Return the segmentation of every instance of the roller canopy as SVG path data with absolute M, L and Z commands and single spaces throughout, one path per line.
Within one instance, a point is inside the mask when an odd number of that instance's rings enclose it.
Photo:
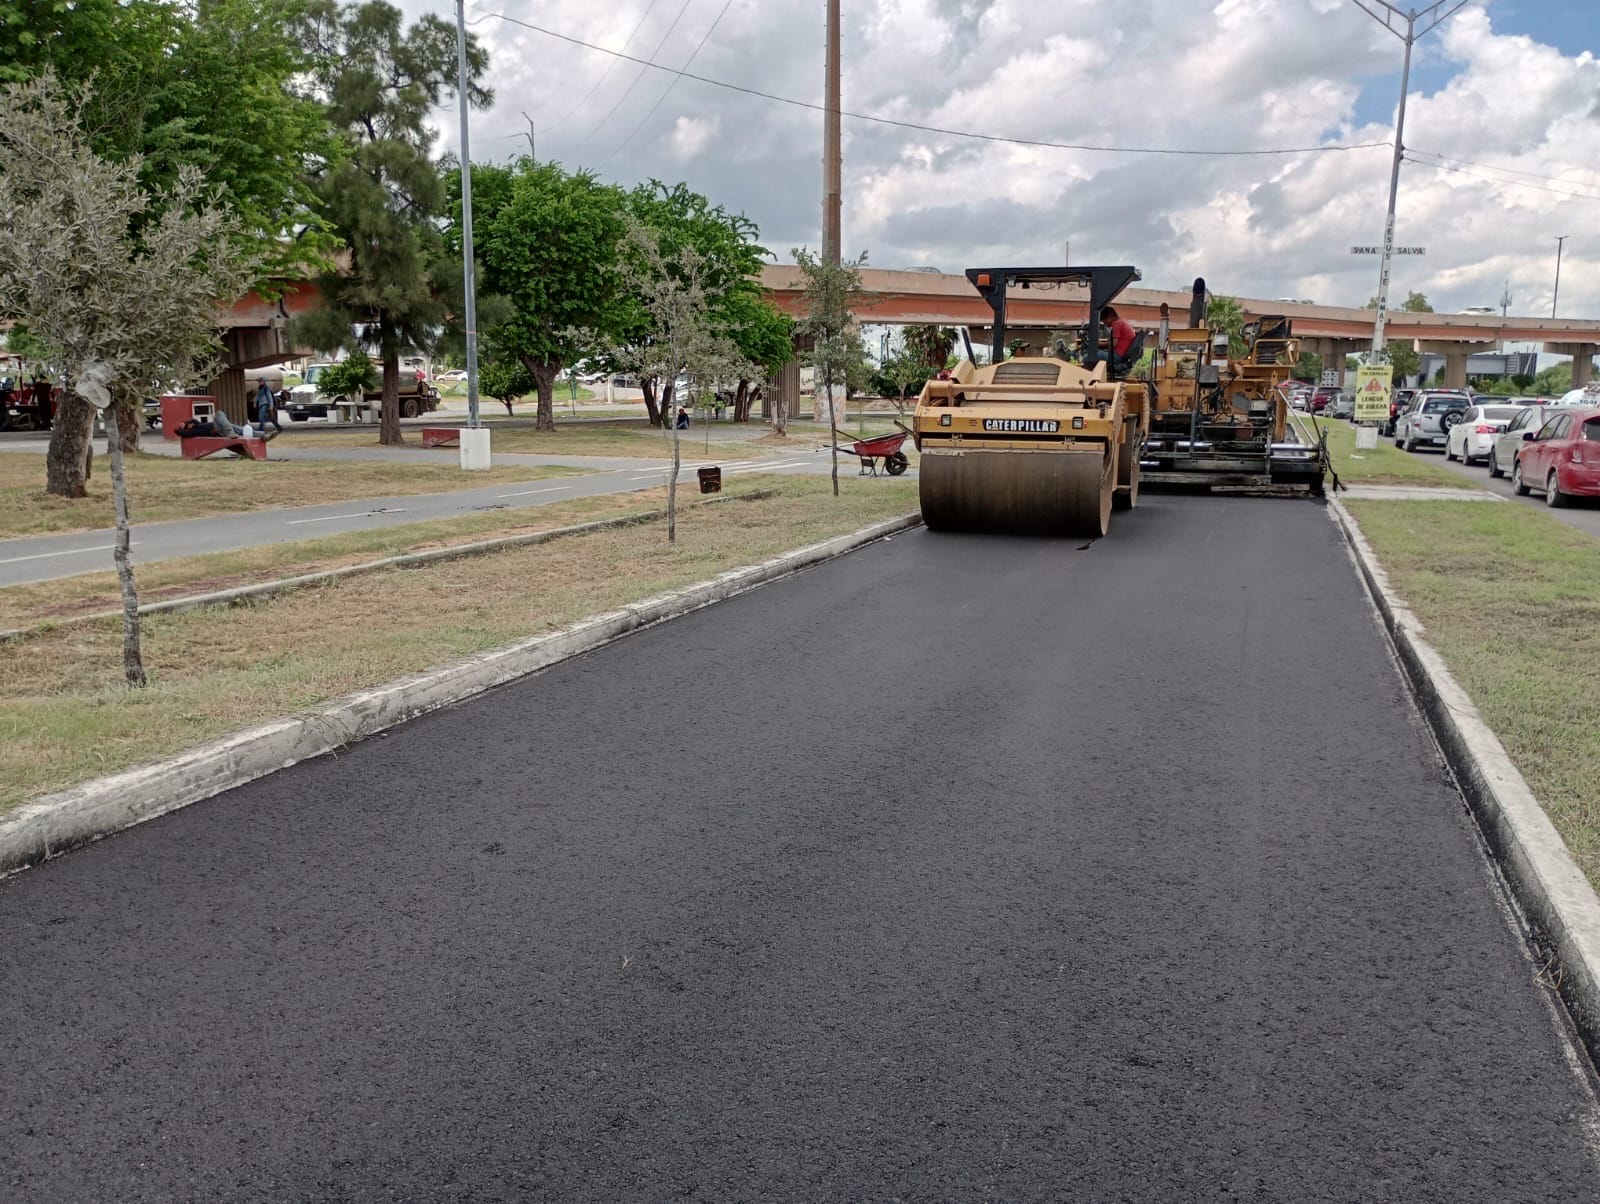
M 988 303 L 994 315 L 992 352 L 994 363 L 1005 359 L 1007 290 L 1012 286 L 1026 288 L 1036 285 L 1071 284 L 1085 285 L 1090 289 L 1088 347 L 1098 347 L 1100 310 L 1132 283 L 1142 278 L 1137 268 L 1125 265 L 1089 267 L 1020 267 L 970 268 L 966 270 L 967 277 Z

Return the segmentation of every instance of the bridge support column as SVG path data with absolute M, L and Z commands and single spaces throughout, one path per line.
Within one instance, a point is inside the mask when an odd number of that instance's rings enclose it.
M 1572 380 L 1574 388 L 1580 388 L 1590 383 L 1594 377 L 1594 359 L 1597 348 L 1596 343 L 1545 343 L 1543 349 L 1546 353 L 1571 355 L 1572 359 Z
M 1442 355 L 1445 359 L 1443 388 L 1466 389 L 1468 381 L 1468 359 L 1472 354 L 1491 351 L 1498 345 L 1490 342 L 1449 341 L 1436 340 L 1417 340 L 1416 347 L 1420 353 Z

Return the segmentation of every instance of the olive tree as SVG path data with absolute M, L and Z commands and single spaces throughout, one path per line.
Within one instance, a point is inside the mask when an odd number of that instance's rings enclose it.
M 154 380 L 193 375 L 196 365 L 210 361 L 220 348 L 215 313 L 243 290 L 256 267 L 237 240 L 235 219 L 207 194 L 196 171 L 181 170 L 171 185 L 153 192 L 140 189 L 138 159 L 112 163 L 95 154 L 81 123 L 83 95 L 66 91 L 49 75 L 0 89 L 0 180 L 0 315 L 22 323 L 48 347 L 76 390 L 103 404 L 111 453 L 117 528 L 113 551 L 123 597 L 125 674 L 130 685 L 144 686 L 137 597 L 130 559 L 129 511 L 119 426 L 138 422 L 143 399 Z M 93 411 L 80 396 L 65 400 L 58 419 L 83 457 L 87 457 Z

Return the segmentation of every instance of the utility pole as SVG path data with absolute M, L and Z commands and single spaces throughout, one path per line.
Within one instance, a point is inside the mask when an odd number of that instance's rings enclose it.
M 1552 320 L 1556 317 L 1559 294 L 1560 271 L 1564 243 L 1571 235 L 1557 236 L 1558 250 L 1556 264 L 1554 290 L 1552 304 Z
M 488 430 L 484 429 L 481 436 L 476 433 L 480 427 L 474 248 L 472 228 L 472 209 L 467 42 L 464 13 L 465 0 L 457 0 L 456 7 L 458 43 L 458 86 L 457 101 L 459 112 L 462 209 L 465 347 L 467 366 L 468 402 L 468 428 L 475 433 L 461 439 L 461 463 L 463 468 L 489 468 Z
M 536 160 L 536 151 L 535 130 L 534 119 L 525 111 L 521 112 L 528 124 L 528 138 L 530 149 L 530 158 Z
M 840 0 L 827 0 L 825 72 L 824 184 L 823 229 L 823 249 L 825 262 L 836 266 L 841 263 L 841 224 L 842 194 L 841 173 Z
M 1412 53 L 1414 44 L 1467 4 L 1469 0 L 1438 0 L 1419 9 L 1403 10 L 1386 0 L 1354 0 L 1357 6 L 1402 40 L 1405 46 L 1401 91 L 1396 123 L 1390 185 L 1372 345 L 1375 362 L 1384 362 L 1386 355 L 1385 332 L 1400 169 L 1404 153 L 1404 128 Z M 1398 27 L 1404 22 L 1404 32 Z
M 1509 288 L 1509 280 L 1506 280 L 1501 300 L 1503 318 L 1508 315 L 1509 306 L 1514 300 Z

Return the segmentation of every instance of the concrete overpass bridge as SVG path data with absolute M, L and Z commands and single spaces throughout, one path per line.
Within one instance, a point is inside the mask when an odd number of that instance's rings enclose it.
M 1600 345 L 1600 321 L 1417 313 L 1391 311 L 1386 329 L 1390 341 L 1411 340 L 1419 351 L 1444 355 L 1446 385 L 1466 386 L 1468 357 L 1508 342 L 1538 342 L 1547 352 L 1573 356 L 1575 386 L 1592 378 L 1594 357 Z M 896 325 L 924 324 L 963 325 L 987 332 L 992 319 L 991 311 L 964 275 L 870 269 L 862 271 L 863 286 L 876 300 L 858 313 L 863 322 Z M 1325 364 L 1343 365 L 1345 355 L 1370 349 L 1373 317 L 1371 310 L 1238 298 L 1247 320 L 1267 314 L 1287 315 L 1304 350 L 1320 354 Z M 1087 289 L 1075 286 L 1013 292 L 1007 304 L 1008 326 L 1037 330 L 1041 347 L 1046 330 L 1079 325 L 1087 318 Z M 1180 322 L 1190 303 L 1190 292 L 1132 287 L 1116 300 L 1118 311 L 1138 328 L 1155 328 L 1164 302 Z M 762 284 L 769 300 L 790 314 L 799 314 L 804 284 L 798 266 L 781 264 L 763 267 Z

